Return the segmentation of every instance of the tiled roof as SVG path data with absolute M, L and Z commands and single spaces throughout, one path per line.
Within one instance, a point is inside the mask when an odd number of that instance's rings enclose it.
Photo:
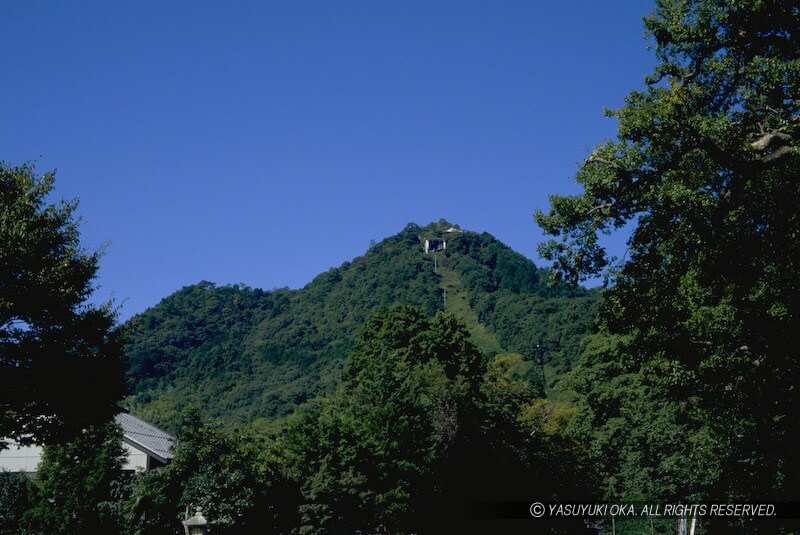
M 127 413 L 118 413 L 115 418 L 116 422 L 123 428 L 123 434 L 125 439 L 148 450 L 163 461 L 166 461 L 172 458 L 172 448 L 175 442 L 175 438 L 167 433 L 136 417 Z

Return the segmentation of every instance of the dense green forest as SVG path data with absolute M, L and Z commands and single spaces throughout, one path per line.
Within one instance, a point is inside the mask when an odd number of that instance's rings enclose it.
M 476 343 L 489 356 L 510 351 L 530 357 L 520 365 L 533 374 L 532 345 L 542 341 L 554 348 L 547 355 L 550 388 L 578 355 L 580 340 L 591 331 L 599 297 L 583 289 L 550 284 L 550 274 L 489 235 L 465 231 L 442 233 L 453 225 L 442 221 L 422 227 L 410 223 L 399 233 L 371 246 L 364 255 L 323 273 L 300 290 L 279 289 L 267 291 L 240 286 L 216 286 L 208 281 L 181 289 L 123 325 L 131 395 L 127 401 L 134 413 L 173 430 L 181 409 L 194 404 L 207 416 L 261 427 L 319 395 L 330 393 L 341 380 L 344 361 L 367 317 L 383 307 L 399 304 L 417 307 L 428 316 L 447 308 L 468 325 Z M 447 236 L 447 250 L 425 254 L 422 239 Z M 446 304 L 442 291 L 446 284 L 449 294 Z
M 0 474 L 0 502 L 8 510 L 0 516 L 0 533 L 83 532 L 111 532 L 123 525 L 140 534 L 166 534 L 174 532 L 186 507 L 201 506 L 213 523 L 214 534 L 272 531 L 276 533 L 401 533 L 450 531 L 469 532 L 491 520 L 468 517 L 465 506 L 480 500 L 525 499 L 531 492 L 542 499 L 596 499 L 586 448 L 566 435 L 566 428 L 576 411 L 569 405 L 540 398 L 540 386 L 526 379 L 519 354 L 501 354 L 490 359 L 472 342 L 472 335 L 453 313 L 438 310 L 432 317 L 415 307 L 396 305 L 374 311 L 359 331 L 337 387 L 303 405 L 282 421 L 280 434 L 270 438 L 247 426 L 218 426 L 194 408 L 181 412 L 176 427 L 178 440 L 172 461 L 165 467 L 128 476 L 123 474 L 119 429 L 111 425 L 90 428 L 67 444 L 48 446 L 34 483 L 15 474 Z M 582 518 L 540 522 L 540 529 L 571 532 L 582 527 Z M 75 467 L 75 459 L 88 450 L 92 453 Z
M 203 283 L 182 289 L 120 327 L 113 337 L 124 340 L 129 382 L 134 389 L 127 402 L 139 413 L 177 433 L 173 460 L 165 467 L 132 475 L 122 472 L 121 430 L 113 423 L 87 425 L 77 435 L 48 443 L 34 480 L 0 472 L 0 533 L 116 532 L 123 528 L 142 535 L 173 533 L 187 507 L 203 506 L 216 534 L 269 531 L 283 533 L 408 532 L 474 529 L 476 520 L 463 516 L 469 500 L 525 499 L 531 491 L 548 499 L 596 498 L 586 447 L 565 432 L 576 413 L 572 404 L 544 399 L 546 390 L 556 391 L 593 325 L 599 296 L 580 288 L 551 284 L 552 276 L 489 235 L 460 230 L 447 234 L 448 250 L 424 253 L 423 239 L 444 236 L 452 224 L 442 221 L 423 227 L 410 223 L 402 232 L 370 247 L 365 255 L 317 277 L 304 289 L 265 291 Z M 531 358 L 534 340 L 550 344 L 548 388 Z M 568 531 L 583 525 L 580 519 L 541 523 L 542 528 Z M 32 169 L 16 169 L 8 173 L 28 188 L 36 184 Z

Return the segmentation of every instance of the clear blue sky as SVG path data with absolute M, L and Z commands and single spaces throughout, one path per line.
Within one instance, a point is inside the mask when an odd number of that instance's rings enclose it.
M 118 300 L 123 319 L 144 310 L 178 288 L 204 279 L 222 284 L 238 282 L 261 288 L 302 287 L 316 274 L 364 252 L 370 242 L 400 231 L 409 221 L 425 224 L 443 217 L 471 230 L 487 231 L 536 261 L 536 245 L 543 237 L 531 219 L 534 209 L 547 206 L 547 194 L 575 192 L 574 171 L 591 147 L 614 135 L 616 124 L 602 115 L 603 106 L 618 107 L 629 90 L 640 87 L 655 61 L 643 37 L 642 16 L 651 10 L 653 2 L 636 0 L 545 2 L 3 2 L 0 6 L 0 74 L 0 159 L 13 163 L 36 159 L 40 171 L 57 169 L 57 197 L 80 197 L 84 244 L 91 249 L 110 241 L 100 274 L 98 298 Z

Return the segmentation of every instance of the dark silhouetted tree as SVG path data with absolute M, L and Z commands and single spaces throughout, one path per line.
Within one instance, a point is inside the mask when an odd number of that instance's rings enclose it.
M 594 150 L 576 175 L 585 190 L 577 196 L 552 196 L 550 212 L 536 214 L 542 229 L 561 238 L 542 245 L 541 251 L 570 282 L 598 274 L 608 275 L 600 335 L 590 344 L 576 379 L 588 409 L 579 419 L 605 467 L 610 494 L 635 498 L 797 499 L 800 495 L 800 388 L 800 287 L 798 281 L 800 245 L 800 4 L 785 1 L 661 0 L 645 24 L 654 41 L 658 63 L 644 90 L 631 92 L 622 108 L 608 113 L 619 121 L 618 137 Z M 599 236 L 624 227 L 632 229 L 625 258 L 615 263 L 607 257 Z
M 94 288 L 92 283 L 97 271 L 100 252 L 88 253 L 80 247 L 78 221 L 75 217 L 76 201 L 48 204 L 48 196 L 52 193 L 54 177 L 52 173 L 36 176 L 32 166 L 12 167 L 0 162 L 0 437 L 25 442 L 44 443 L 58 441 L 77 435 L 83 428 L 111 420 L 124 389 L 121 361 L 121 343 L 114 329 L 114 315 L 109 306 L 95 306 L 88 302 Z

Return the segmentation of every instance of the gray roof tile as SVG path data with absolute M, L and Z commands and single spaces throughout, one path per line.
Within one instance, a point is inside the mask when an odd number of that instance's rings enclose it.
M 172 449 L 175 442 L 175 438 L 167 433 L 144 421 L 128 413 L 118 413 L 115 418 L 116 422 L 122 427 L 124 438 L 148 450 L 164 460 L 168 460 L 172 458 Z

